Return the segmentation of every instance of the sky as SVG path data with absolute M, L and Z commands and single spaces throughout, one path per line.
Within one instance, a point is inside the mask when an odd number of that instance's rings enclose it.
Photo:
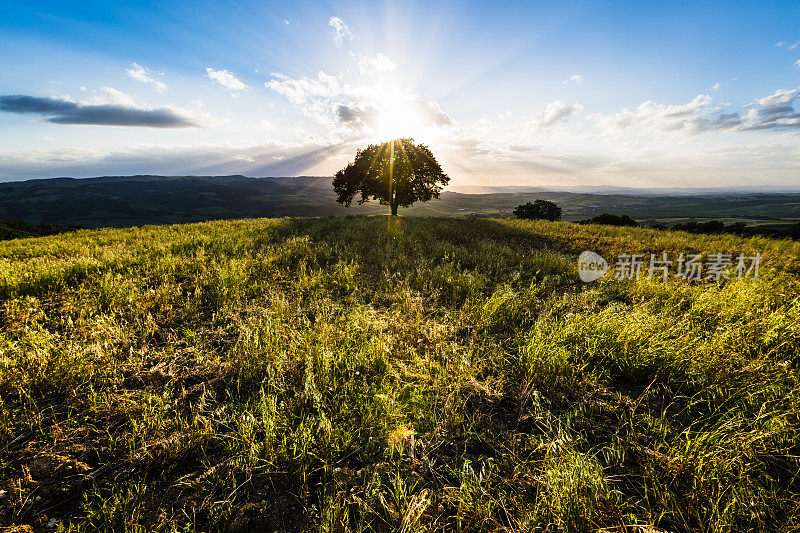
M 800 189 L 800 2 L 782 2 L 447 2 L 114 2 L 5 2 L 0 5 L 0 181 L 65 176 L 77 177 L 142 174 L 183 175 L 243 174 L 249 176 L 332 175 L 368 144 L 408 136 L 431 147 L 456 188 L 469 185 L 544 186 L 717 187 L 765 186 Z

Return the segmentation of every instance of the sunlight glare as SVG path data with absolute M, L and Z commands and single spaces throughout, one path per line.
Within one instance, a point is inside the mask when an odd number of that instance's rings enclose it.
M 421 109 L 413 100 L 406 96 L 395 93 L 388 95 L 380 101 L 380 113 L 373 129 L 374 131 L 375 141 L 381 142 L 393 139 L 408 137 L 413 138 L 419 142 L 430 141 L 436 134 L 436 128 L 426 120 Z

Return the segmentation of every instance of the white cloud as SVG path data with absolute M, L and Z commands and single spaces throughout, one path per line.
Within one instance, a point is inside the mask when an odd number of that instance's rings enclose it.
M 351 51 L 350 56 L 356 63 L 361 74 L 373 75 L 378 73 L 392 70 L 396 68 L 397 64 L 393 62 L 384 54 L 379 52 L 375 54 L 366 53 L 362 54 L 362 53 L 357 54 Z
M 741 129 L 750 130 L 781 129 L 800 129 L 800 114 L 793 109 L 794 102 L 800 97 L 800 89 L 789 90 L 785 89 L 779 89 L 769 96 L 755 100 L 753 104 L 748 105 L 749 109 L 741 123 Z
M 717 91 L 719 89 L 720 85 L 720 83 L 719 82 L 715 82 L 711 87 L 712 90 Z
M 126 107 L 136 107 L 137 105 L 135 99 L 131 96 L 119 90 L 109 87 L 102 87 L 94 93 L 92 97 L 82 102 L 85 105 L 116 105 Z
M 618 133 L 629 130 L 664 131 L 672 132 L 683 131 L 694 133 L 710 129 L 712 123 L 704 116 L 712 99 L 709 95 L 699 95 L 686 105 L 665 105 L 648 100 L 639 105 L 634 111 L 626 108 L 617 113 L 608 115 L 602 114 L 591 115 L 587 118 L 594 120 L 605 133 Z
M 283 22 L 285 25 L 289 25 L 291 22 L 291 20 L 287 18 L 285 18 L 284 17 Z
M 566 81 L 565 79 L 562 83 L 564 86 L 570 82 L 580 83 L 583 79 L 583 76 L 578 74 L 570 76 Z
M 329 17 L 329 26 L 334 30 L 334 41 L 337 46 L 341 46 L 345 39 L 349 41 L 353 39 L 353 34 L 350 28 L 344 22 L 341 18 L 335 16 Z
M 783 41 L 779 41 L 774 44 L 775 47 L 783 47 L 786 43 Z
M 326 99 L 330 99 L 341 93 L 342 89 L 338 79 L 335 77 L 327 74 L 323 71 L 320 71 L 315 78 L 302 77 L 297 79 L 292 79 L 285 75 L 280 73 L 272 73 L 273 78 L 278 78 L 265 83 L 266 87 L 279 93 L 287 97 L 289 101 L 295 104 L 305 104 L 313 100 L 321 98 Z
M 130 67 L 125 71 L 128 76 L 133 79 L 140 82 L 153 85 L 154 88 L 159 92 L 163 92 L 167 90 L 167 85 L 151 76 L 152 72 L 151 70 L 136 63 L 132 63 Z
M 224 69 L 218 70 L 209 67 L 205 69 L 208 78 L 233 91 L 246 89 L 249 87 L 242 82 L 232 73 Z
M 796 49 L 799 45 L 800 47 L 800 41 L 796 41 L 798 42 L 795 42 L 787 48 L 792 49 Z
M 743 115 L 738 112 L 723 113 L 721 106 L 711 107 L 711 96 L 701 94 L 685 105 L 664 105 L 649 100 L 640 104 L 634 111 L 626 108 L 615 114 L 594 114 L 589 116 L 606 134 L 617 134 L 629 131 L 652 133 L 665 132 L 694 134 L 709 131 L 729 130 L 734 131 L 765 130 L 785 130 L 800 129 L 800 114 L 793 109 L 794 102 L 800 97 L 800 89 L 789 90 L 779 89 L 770 95 L 756 100 L 746 106 L 749 110 Z
M 800 68 L 800 60 L 798 60 L 794 63 L 794 67 L 795 66 L 799 68 Z
M 539 112 L 535 114 L 531 127 L 538 130 L 550 128 L 558 124 L 567 122 L 569 118 L 579 112 L 584 107 L 580 104 L 569 105 L 560 101 L 555 101 L 548 104 L 544 112 Z

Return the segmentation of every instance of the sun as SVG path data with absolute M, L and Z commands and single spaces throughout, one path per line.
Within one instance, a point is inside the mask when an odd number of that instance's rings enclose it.
M 383 105 L 375 129 L 376 136 L 383 140 L 405 137 L 416 137 L 423 133 L 424 125 L 417 111 L 404 103 L 395 101 L 387 105 Z
M 378 114 L 373 128 L 375 140 L 380 142 L 400 138 L 413 138 L 418 141 L 431 140 L 436 134 L 435 128 L 430 120 L 426 120 L 425 111 L 420 102 L 409 96 L 390 92 L 378 101 Z

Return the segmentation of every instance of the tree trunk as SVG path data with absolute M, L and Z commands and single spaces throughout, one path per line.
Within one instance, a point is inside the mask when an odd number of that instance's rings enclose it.
M 394 204 L 392 204 L 391 207 L 391 215 L 393 216 L 397 216 L 398 210 L 398 205 Z

